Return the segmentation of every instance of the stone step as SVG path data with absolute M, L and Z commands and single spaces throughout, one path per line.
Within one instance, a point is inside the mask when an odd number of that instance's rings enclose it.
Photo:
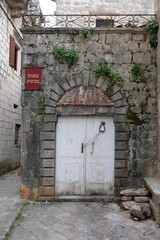
M 147 187 L 150 191 L 152 195 L 152 199 L 150 201 L 150 205 L 153 211 L 154 216 L 158 224 L 159 223 L 160 225 L 160 178 L 145 178 L 144 180 Z

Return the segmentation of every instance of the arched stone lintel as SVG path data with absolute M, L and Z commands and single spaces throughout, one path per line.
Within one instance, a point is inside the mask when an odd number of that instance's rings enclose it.
M 122 94 L 121 89 L 116 87 L 115 89 L 111 90 L 112 94 L 111 93 L 110 100 L 105 94 L 107 93 L 103 90 L 95 86 L 90 86 L 86 87 L 78 86 L 68 89 L 70 90 L 65 91 L 61 86 L 57 84 L 54 90 L 52 89 L 46 101 L 47 109 L 46 113 L 48 114 L 52 114 L 56 113 L 58 115 L 107 115 L 124 114 L 125 116 L 127 109 L 127 103 L 123 93 Z M 83 94 L 84 89 L 89 89 L 88 93 Z M 93 96 L 93 99 L 90 98 Z M 97 93 L 98 91 L 98 95 L 97 97 Z M 104 101 L 104 97 L 105 95 L 105 99 Z M 88 94 L 89 96 L 86 95 Z

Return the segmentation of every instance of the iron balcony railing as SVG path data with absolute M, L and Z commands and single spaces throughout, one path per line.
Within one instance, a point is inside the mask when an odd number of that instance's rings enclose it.
M 37 26 L 35 27 L 50 28 L 85 28 L 106 27 L 141 27 L 145 26 L 147 22 L 152 18 L 150 17 L 155 17 L 155 15 L 151 14 L 144 14 L 138 15 L 134 14 L 118 15 L 119 14 L 111 15 L 77 15 L 71 14 L 73 15 L 27 15 L 23 16 L 23 27 L 32 27 Z

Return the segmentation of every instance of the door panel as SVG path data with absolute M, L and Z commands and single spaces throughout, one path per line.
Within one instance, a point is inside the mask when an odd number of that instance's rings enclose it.
M 88 195 L 92 194 L 96 195 L 96 194 L 100 195 L 109 194 L 107 195 L 113 194 L 114 178 L 114 125 L 112 117 L 101 117 L 95 116 L 97 117 L 87 117 L 87 142 L 93 139 L 86 147 L 86 186 L 85 193 Z M 99 128 L 102 121 L 105 122 L 105 132 L 99 132 Z M 96 137 L 94 140 L 94 135 Z
M 57 125 L 56 144 L 56 194 L 67 195 L 109 195 L 113 193 L 114 181 L 114 125 L 112 117 L 88 116 L 90 117 L 68 117 L 59 117 Z M 104 132 L 100 132 L 99 129 L 102 121 L 105 122 L 105 128 L 106 128 Z M 83 148 L 81 147 L 83 142 Z
M 56 194 L 73 195 L 84 194 L 84 164 L 83 153 L 81 153 L 81 143 L 84 142 L 85 120 L 81 117 L 59 117 L 57 125 L 56 144 Z

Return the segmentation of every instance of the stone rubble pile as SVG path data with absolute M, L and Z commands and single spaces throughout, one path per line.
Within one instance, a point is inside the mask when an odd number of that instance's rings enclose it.
M 123 190 L 119 193 L 122 195 L 122 207 L 126 210 L 130 211 L 131 217 L 135 220 L 143 220 L 147 218 L 151 217 L 151 209 L 149 203 L 150 199 L 149 195 L 150 193 L 148 189 L 144 188 L 141 188 L 137 189 L 129 189 Z

